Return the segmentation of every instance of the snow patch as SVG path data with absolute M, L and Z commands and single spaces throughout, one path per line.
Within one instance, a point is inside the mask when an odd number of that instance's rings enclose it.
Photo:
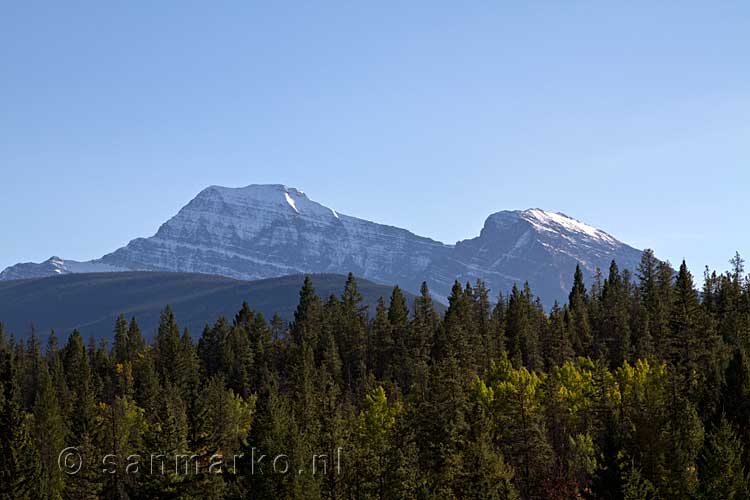
M 290 196 L 288 192 L 284 193 L 286 201 L 296 213 L 300 213 L 296 206 L 294 199 Z
M 336 211 L 332 208 L 331 207 L 331 211 L 334 217 L 338 219 L 339 219 L 339 217 Z
M 605 241 L 611 244 L 615 244 L 618 242 L 612 236 L 594 227 L 561 213 L 547 212 L 540 209 L 530 209 L 523 212 L 526 219 L 537 227 L 543 230 L 555 232 L 554 227 L 558 227 L 568 231 L 579 233 L 600 240 Z

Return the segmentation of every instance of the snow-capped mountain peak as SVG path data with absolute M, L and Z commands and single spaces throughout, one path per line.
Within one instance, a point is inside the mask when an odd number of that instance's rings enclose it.
M 418 292 L 420 283 L 426 280 L 436 298 L 446 298 L 455 279 L 466 282 L 483 279 L 494 294 L 505 292 L 516 282 L 527 281 L 546 303 L 566 297 L 577 262 L 590 276 L 597 267 L 605 268 L 613 258 L 624 268 L 634 269 L 641 253 L 599 229 L 564 214 L 535 208 L 519 211 L 500 211 L 489 216 L 479 236 L 450 245 L 416 235 L 406 230 L 345 215 L 311 199 L 301 190 L 280 184 L 254 185 L 237 188 L 210 186 L 202 191 L 159 228 L 154 236 L 132 240 L 129 244 L 94 261 L 78 262 L 54 257 L 40 264 L 29 263 L 13 266 L 0 273 L 0 279 L 18 279 L 70 273 L 131 270 L 195 272 L 245 279 L 259 279 L 299 273 L 352 273 L 379 283 L 400 285 L 408 291 Z
M 619 243 L 616 239 L 607 233 L 579 220 L 559 212 L 555 212 L 545 211 L 538 208 L 533 208 L 520 212 L 521 216 L 537 228 L 544 231 L 559 232 L 568 232 L 577 233 L 585 237 L 596 239 L 612 244 Z
M 153 237 L 133 240 L 125 247 L 103 257 L 102 261 L 113 265 L 144 270 L 170 270 L 216 274 L 245 279 L 255 279 L 305 272 L 352 272 L 366 278 L 395 283 L 424 270 L 436 252 L 440 252 L 445 246 L 440 243 L 403 230 L 344 215 L 310 199 L 299 189 L 278 184 L 232 188 L 213 186 L 205 189 L 174 216 L 162 225 Z
M 208 203 L 221 204 L 224 208 L 233 207 L 238 210 L 242 209 L 271 210 L 283 211 L 314 218 L 329 218 L 334 215 L 331 209 L 309 199 L 303 191 L 296 188 L 280 184 L 252 184 L 244 187 L 236 188 L 217 186 L 210 186 L 199 193 L 183 210 L 194 204 Z

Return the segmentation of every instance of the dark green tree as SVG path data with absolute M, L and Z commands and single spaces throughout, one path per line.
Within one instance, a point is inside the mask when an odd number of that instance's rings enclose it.
M 11 353 L 3 349 L 0 353 L 0 383 L 2 383 L 2 404 L 0 408 L 0 455 L 2 459 L 0 463 L 0 500 L 29 500 L 36 499 L 40 477 L 37 452 L 29 431 L 29 423 L 27 417 L 20 404 L 20 397 L 16 383 L 15 370 Z

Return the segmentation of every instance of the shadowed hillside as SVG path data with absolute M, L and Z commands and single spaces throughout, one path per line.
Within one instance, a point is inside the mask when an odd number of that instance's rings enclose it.
M 127 272 L 117 273 L 73 274 L 46 278 L 0 282 L 0 319 L 8 331 L 21 338 L 30 334 L 32 322 L 40 336 L 45 337 L 53 328 L 62 338 L 75 328 L 79 328 L 84 336 L 111 337 L 116 316 L 122 312 L 128 318 L 135 316 L 146 336 L 151 337 L 158 323 L 160 311 L 168 304 L 172 307 L 182 327 L 187 327 L 196 338 L 206 323 L 214 321 L 220 314 L 232 318 L 245 300 L 253 310 L 262 312 L 269 320 L 277 312 L 287 321 L 291 320 L 298 301 L 298 294 L 303 282 L 302 274 L 255 281 L 243 281 L 203 274 L 160 272 Z M 341 295 L 346 276 L 332 274 L 311 275 L 317 294 L 325 299 L 331 294 Z M 365 280 L 358 280 L 359 291 L 372 312 L 379 296 L 390 297 L 391 287 L 374 284 Z M 406 293 L 410 304 L 414 297 Z

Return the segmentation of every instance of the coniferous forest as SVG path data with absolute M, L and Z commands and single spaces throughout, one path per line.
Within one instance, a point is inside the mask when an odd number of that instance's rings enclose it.
M 351 274 L 341 295 L 320 299 L 306 278 L 293 319 L 265 318 L 244 303 L 233 318 L 218 318 L 201 332 L 183 331 L 169 306 L 164 309 L 157 332 L 141 332 L 136 318 L 118 317 L 111 342 L 84 340 L 79 332 L 33 333 L 22 341 L 0 328 L 0 499 L 391 499 L 747 499 L 750 464 L 750 285 L 739 254 L 731 260 L 730 270 L 721 274 L 707 270 L 701 280 L 692 276 L 684 261 L 677 271 L 647 250 L 635 272 L 619 269 L 615 261 L 587 284 L 577 268 L 568 302 L 545 308 L 528 286 L 515 287 L 506 295 L 492 296 L 482 282 L 454 284 L 446 313 L 440 315 L 426 285 L 412 304 L 397 287 L 372 310 L 365 309 Z

